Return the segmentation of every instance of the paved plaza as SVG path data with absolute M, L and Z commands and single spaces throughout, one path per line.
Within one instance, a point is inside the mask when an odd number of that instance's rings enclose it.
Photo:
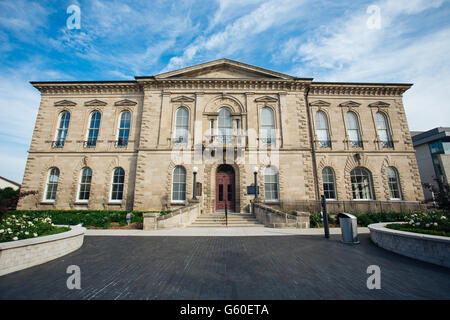
M 450 299 L 450 269 L 437 266 L 398 255 L 377 247 L 371 242 L 367 233 L 360 234 L 360 245 L 346 245 L 340 242 L 340 235 L 333 231 L 329 240 L 320 235 L 295 234 L 287 235 L 289 230 L 266 230 L 268 232 L 278 232 L 285 235 L 223 236 L 127 236 L 86 236 L 84 244 L 79 250 L 48 263 L 0 277 L 0 299 L 249 299 L 253 300 L 268 299 Z M 366 281 L 369 276 L 366 272 L 368 265 L 378 265 L 381 269 L 381 290 L 367 290 Z M 65 284 L 69 275 L 65 272 L 69 265 L 78 265 L 81 270 L 81 289 L 69 290 Z

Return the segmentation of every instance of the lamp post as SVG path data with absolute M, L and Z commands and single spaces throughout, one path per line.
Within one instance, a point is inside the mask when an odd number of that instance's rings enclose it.
M 253 169 L 254 177 L 255 192 L 255 196 L 254 200 L 256 201 L 258 199 L 258 195 L 257 180 L 258 167 L 256 165 Z
M 197 200 L 196 195 L 196 176 L 198 171 L 198 167 L 193 167 L 193 195 L 192 200 Z

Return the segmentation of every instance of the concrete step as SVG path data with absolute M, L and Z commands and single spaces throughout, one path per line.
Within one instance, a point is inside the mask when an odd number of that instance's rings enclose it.
M 215 213 L 216 214 L 207 214 L 199 216 L 189 227 L 211 227 L 209 228 L 219 227 L 221 228 L 226 227 L 226 218 L 224 214 L 220 213 L 219 214 Z M 228 227 L 264 227 L 263 223 L 262 225 L 252 214 L 233 213 L 228 215 Z

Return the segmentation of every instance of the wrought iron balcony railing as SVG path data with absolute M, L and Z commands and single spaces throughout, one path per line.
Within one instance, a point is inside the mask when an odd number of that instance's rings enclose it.
M 65 140 L 55 140 L 57 141 L 52 141 L 52 145 L 51 143 L 52 148 L 63 148 L 64 146 Z
M 363 141 L 359 140 L 355 141 L 350 141 L 350 144 L 352 148 L 363 148 Z
M 95 148 L 96 146 L 97 140 L 91 139 L 86 140 L 88 141 L 84 141 L 83 146 L 84 144 L 84 148 Z
M 120 139 L 115 141 L 115 147 L 118 148 L 126 148 L 128 145 L 128 140 L 124 139 Z
M 318 140 L 318 144 L 319 148 L 331 148 L 331 141 L 329 140 Z
M 381 144 L 382 148 L 393 148 L 394 146 L 394 144 L 392 140 L 387 140 L 389 141 L 381 141 Z

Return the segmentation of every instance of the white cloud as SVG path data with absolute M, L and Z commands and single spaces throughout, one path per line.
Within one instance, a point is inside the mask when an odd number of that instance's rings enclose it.
M 450 28 L 441 28 L 437 31 L 416 30 L 417 24 L 406 23 L 404 17 L 439 7 L 444 1 L 407 0 L 395 1 L 382 1 L 376 4 L 381 8 L 381 29 L 367 29 L 366 24 L 368 16 L 365 9 L 331 21 L 305 43 L 300 44 L 299 38 L 293 38 L 286 42 L 280 51 L 283 56 L 290 58 L 296 63 L 291 70 L 295 74 L 301 76 L 314 76 L 317 81 L 396 82 L 411 82 L 415 84 L 405 95 L 405 107 L 411 129 L 424 130 L 440 125 L 449 126 L 450 110 L 446 107 L 450 97 L 450 93 L 446 88 L 450 88 L 450 59 L 448 53 L 450 49 Z M 439 115 L 439 124 L 435 118 Z M 424 113 L 424 108 L 431 112 Z
M 224 30 L 212 34 L 208 36 L 201 36 L 186 48 L 182 56 L 176 56 L 171 58 L 168 64 L 162 71 L 163 72 L 186 66 L 189 63 L 198 55 L 208 53 L 216 57 L 223 57 L 232 54 L 249 46 L 253 37 L 273 27 L 283 25 L 288 23 L 294 19 L 298 19 L 303 13 L 300 9 L 306 1 L 292 0 L 281 3 L 275 0 L 265 2 L 249 13 L 242 16 L 226 26 Z M 218 13 L 219 17 L 222 14 L 220 10 L 224 10 L 222 6 Z

